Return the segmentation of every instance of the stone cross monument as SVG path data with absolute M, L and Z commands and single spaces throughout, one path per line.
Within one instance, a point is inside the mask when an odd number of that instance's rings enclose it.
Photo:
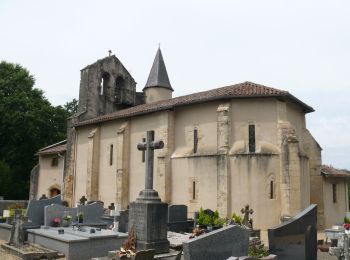
M 137 250 L 155 249 L 157 253 L 165 253 L 169 251 L 169 242 L 167 239 L 167 223 L 168 205 L 167 203 L 163 203 L 159 197 L 158 192 L 153 189 L 154 149 L 162 149 L 165 144 L 161 141 L 154 141 L 154 131 L 147 131 L 147 135 L 146 142 L 137 145 L 138 150 L 145 151 L 146 159 L 145 189 L 140 192 L 138 197 L 135 202 L 130 202 L 129 225 L 129 231 L 134 225 L 136 232 L 136 244 Z

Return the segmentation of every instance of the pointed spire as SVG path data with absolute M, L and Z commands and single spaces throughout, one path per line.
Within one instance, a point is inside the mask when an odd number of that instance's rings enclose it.
M 165 65 L 162 54 L 160 49 L 159 47 L 151 69 L 147 82 L 144 88 L 155 87 L 161 87 L 169 89 L 173 92 L 173 88 L 172 88 L 170 83 Z

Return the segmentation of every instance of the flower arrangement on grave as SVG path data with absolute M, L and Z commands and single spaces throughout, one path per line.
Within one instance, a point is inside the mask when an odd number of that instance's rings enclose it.
M 68 215 L 63 218 L 65 221 L 71 222 L 72 218 L 72 216 Z
M 191 235 L 188 237 L 191 239 L 199 236 L 205 234 L 205 233 L 204 229 L 202 229 L 198 227 L 196 228 L 194 228 Z
M 67 215 L 63 217 L 63 226 L 66 227 L 67 227 L 71 224 L 72 220 L 72 216 L 68 215 Z
M 248 251 L 248 256 L 253 257 L 260 258 L 265 257 L 269 255 L 269 252 L 266 248 L 265 250 L 264 244 L 262 244 L 261 240 L 257 238 L 255 238 L 251 240 L 250 239 Z
M 59 227 L 61 222 L 61 219 L 57 217 L 53 219 L 52 222 L 53 226 L 55 227 Z
M 129 233 L 128 238 L 124 245 L 123 246 L 118 252 L 117 250 L 117 255 L 119 258 L 120 259 L 126 259 L 131 258 L 136 255 L 136 234 L 134 226 L 133 225 Z

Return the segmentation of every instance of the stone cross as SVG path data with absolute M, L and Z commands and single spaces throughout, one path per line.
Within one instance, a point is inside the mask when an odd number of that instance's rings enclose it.
M 26 222 L 27 224 L 28 218 L 21 215 L 21 211 L 19 210 L 15 210 L 14 221 L 13 225 L 12 225 L 10 238 L 8 244 L 13 245 L 16 247 L 19 247 L 23 245 L 25 240 L 25 237 L 23 227 L 23 226 Z
M 248 226 L 249 226 L 250 222 L 249 220 L 249 216 L 251 213 L 252 215 L 254 211 L 251 209 L 249 209 L 249 205 L 248 204 L 243 208 L 241 209 L 241 213 L 244 214 L 243 223 L 243 225 Z
M 82 196 L 79 201 L 80 201 L 80 205 L 85 205 L 85 204 L 87 200 L 85 196 Z
M 152 129 L 151 131 L 147 131 L 147 135 L 146 142 L 140 143 L 137 145 L 137 149 L 141 151 L 145 151 L 146 159 L 146 164 L 145 185 L 145 190 L 140 192 L 140 197 L 143 197 L 143 195 L 146 195 L 147 191 L 152 191 L 153 191 L 153 179 L 154 157 L 154 150 L 157 149 L 161 149 L 165 146 L 164 145 L 163 141 L 154 141 L 154 133 L 155 133 Z M 152 196 L 156 194 L 152 195 L 148 192 L 148 194 Z M 158 198 L 158 193 L 157 196 Z

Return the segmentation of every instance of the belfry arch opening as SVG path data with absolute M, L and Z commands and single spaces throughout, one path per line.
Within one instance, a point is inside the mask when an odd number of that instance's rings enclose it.
M 107 89 L 109 84 L 110 77 L 109 73 L 105 72 L 101 75 L 101 82 L 99 87 L 98 88 L 99 95 L 101 96 L 105 95 Z

